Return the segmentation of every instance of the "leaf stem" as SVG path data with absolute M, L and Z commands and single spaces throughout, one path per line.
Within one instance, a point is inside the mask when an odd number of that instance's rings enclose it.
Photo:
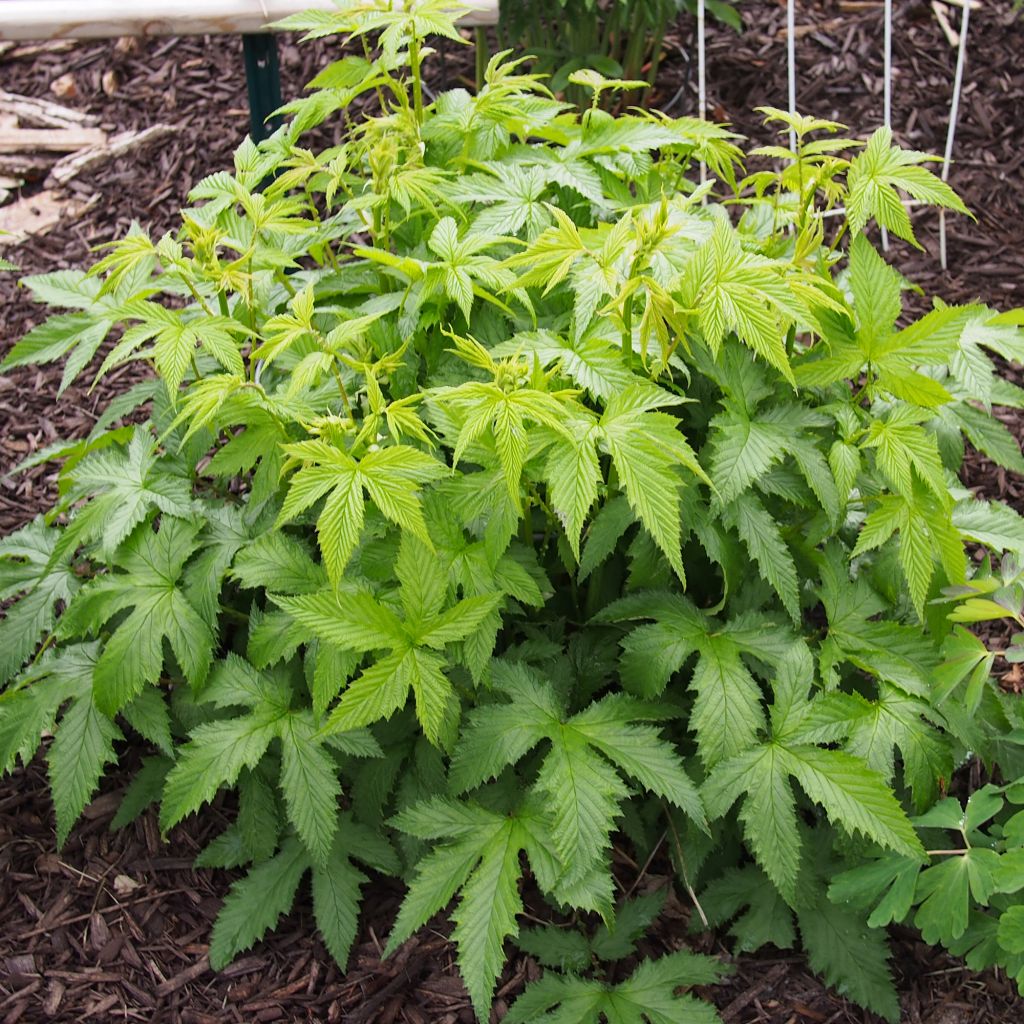
M 348 416 L 354 423 L 355 419 L 348 395 L 336 362 L 332 362 L 331 369 L 335 379 L 344 406 Z
M 422 84 L 420 62 L 420 39 L 413 33 L 409 42 L 409 59 L 412 73 L 413 91 L 413 105 L 415 118 L 418 126 L 423 124 L 423 117 Z

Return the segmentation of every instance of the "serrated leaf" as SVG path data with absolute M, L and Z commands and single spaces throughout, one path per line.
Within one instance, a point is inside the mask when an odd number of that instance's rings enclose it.
M 799 914 L 800 931 L 812 968 L 840 993 L 869 1008 L 893 1024 L 900 1019 L 900 1004 L 888 964 L 890 953 L 884 931 L 868 927 L 862 916 L 851 910 L 819 900 L 814 907 Z
M 277 856 L 251 869 L 248 875 L 234 883 L 214 923 L 209 952 L 211 966 L 216 970 L 223 968 L 239 953 L 249 948 L 277 923 L 278 919 L 291 908 L 300 880 L 309 866 L 308 856 L 298 840 L 286 840 Z
M 264 712 L 200 725 L 191 732 L 189 742 L 180 749 L 177 762 L 168 775 L 161 807 L 161 827 L 165 832 L 183 818 L 211 800 L 221 786 L 234 784 L 243 768 L 254 768 L 278 733 L 280 712 Z
M 316 728 L 309 713 L 288 715 L 281 724 L 282 765 L 280 781 L 289 817 L 316 867 L 323 869 L 326 865 L 337 827 L 338 801 L 341 791 L 336 764 L 317 740 Z
M 116 725 L 97 708 L 90 697 L 84 696 L 74 702 L 62 718 L 59 728 L 47 756 L 50 783 L 56 817 L 58 846 L 63 847 L 75 822 L 94 793 L 106 765 L 116 761 L 113 743 L 124 738 Z

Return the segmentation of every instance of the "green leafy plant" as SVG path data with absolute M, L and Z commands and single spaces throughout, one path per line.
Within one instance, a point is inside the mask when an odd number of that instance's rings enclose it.
M 620 79 L 632 95 L 642 95 L 654 82 L 662 60 L 666 34 L 684 10 L 695 13 L 696 0 L 613 0 L 605 4 L 592 0 L 561 0 L 554 5 L 535 0 L 501 0 L 498 33 L 500 45 L 517 47 L 535 58 L 533 70 L 550 75 L 550 87 L 557 92 L 566 92 L 570 98 L 583 101 L 588 94 L 582 89 L 590 84 L 583 76 L 596 72 L 610 79 Z M 711 15 L 739 31 L 741 23 L 736 6 L 728 0 L 708 0 L 707 8 Z
M 942 303 L 916 321 L 902 312 L 903 281 L 864 234 L 871 221 L 913 244 L 902 193 L 964 211 L 954 193 L 881 129 L 862 146 L 837 124 L 765 111 L 798 145 L 764 150 L 776 167 L 744 176 L 736 137 L 720 126 L 639 111 L 623 116 L 569 107 L 505 53 L 491 59 L 478 95 L 455 88 L 427 103 L 420 72 L 429 34 L 459 38 L 440 0 L 396 10 L 381 3 L 292 17 L 288 27 L 364 40 L 365 50 L 325 67 L 270 140 L 239 147 L 233 168 L 197 183 L 178 232 L 153 240 L 136 227 L 89 269 L 26 278 L 37 298 L 60 309 L 9 350 L 2 369 L 65 359 L 65 382 L 143 360 L 156 375 L 115 398 L 87 438 L 54 444 L 31 460 L 62 460 L 55 508 L 1 542 L 0 768 L 7 771 L 46 747 L 60 844 L 128 741 L 150 747 L 114 821 L 121 826 L 155 802 L 165 834 L 224 790 L 233 822 L 198 858 L 207 867 L 242 868 L 212 933 L 211 962 L 219 968 L 273 927 L 308 877 L 316 922 L 333 957 L 345 965 L 369 871 L 402 877 L 409 887 L 388 942 L 389 952 L 450 904 L 460 971 L 483 1020 L 512 939 L 554 970 L 515 1004 L 512 1019 L 709 1021 L 712 1008 L 677 988 L 714 982 L 719 966 L 681 951 L 632 963 L 629 976 L 592 976 L 595 962 L 625 955 L 654 917 L 650 900 L 617 905 L 617 846 L 644 864 L 664 852 L 697 919 L 730 929 L 740 950 L 798 942 L 824 978 L 892 1021 L 899 1015 L 875 896 L 896 864 L 906 907 L 928 904 L 936 846 L 922 829 L 947 827 L 951 778 L 970 752 L 1004 780 L 1021 776 L 1018 704 L 990 681 L 991 656 L 950 617 L 950 597 L 1003 601 L 1016 569 L 1000 585 L 966 548 L 1021 558 L 1024 523 L 1008 506 L 976 500 L 956 479 L 966 440 L 1012 470 L 1023 456 L 992 407 L 1021 407 L 1024 392 L 997 376 L 991 356 L 1024 362 L 1020 316 Z M 1001 806 L 968 829 L 953 865 L 1000 859 L 1000 887 L 975 882 L 974 898 L 998 910 L 1002 961 L 1017 971 L 1017 828 L 993 789 L 971 799 Z M 585 928 L 521 932 L 524 891 Z M 303 147 L 304 133 L 339 112 L 345 118 L 338 143 L 320 152 Z M 619 87 L 594 73 L 593 91 Z
M 633 954 L 638 940 L 658 916 L 664 900 L 663 894 L 654 893 L 618 904 L 613 928 L 604 923 L 589 936 L 580 930 L 546 926 L 521 930 L 515 943 L 549 969 L 540 980 L 529 985 L 504 1019 L 513 1024 L 556 1018 L 574 1024 L 595 1024 L 602 1020 L 630 1022 L 712 1022 L 719 1019 L 710 1006 L 687 993 L 679 995 L 679 988 L 714 984 L 725 971 L 721 962 L 682 950 L 655 959 L 642 959 L 627 979 L 615 982 L 582 976 L 602 962 L 622 961 Z

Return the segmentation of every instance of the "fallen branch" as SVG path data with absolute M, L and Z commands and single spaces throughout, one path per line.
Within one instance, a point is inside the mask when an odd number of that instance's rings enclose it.
M 0 114 L 13 114 L 21 124 L 34 125 L 45 128 L 68 128 L 78 126 L 84 127 L 94 125 L 98 122 L 96 117 L 44 99 L 11 93 L 0 89 Z
M 0 127 L 0 153 L 49 152 L 66 152 L 104 144 L 108 138 L 102 129 L 81 127 L 62 129 L 29 129 Z
M 954 30 L 949 21 L 947 16 L 946 9 L 938 0 L 932 0 L 931 7 L 938 23 L 950 46 L 954 49 L 958 47 L 960 39 L 959 34 Z
M 87 169 L 113 158 L 121 156 L 134 149 L 143 147 L 178 132 L 178 127 L 165 124 L 157 124 L 140 131 L 127 131 L 107 138 L 103 144 L 86 148 L 59 160 L 51 169 L 45 183 L 48 188 L 63 185 Z

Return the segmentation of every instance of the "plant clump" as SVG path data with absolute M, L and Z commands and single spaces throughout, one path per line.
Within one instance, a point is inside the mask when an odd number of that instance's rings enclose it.
M 141 359 L 156 373 L 114 399 L 88 436 L 33 455 L 62 461 L 54 509 L 1 542 L 0 770 L 46 748 L 60 844 L 128 741 L 150 749 L 124 796 L 115 826 L 157 803 L 164 834 L 228 788 L 236 819 L 198 857 L 205 867 L 243 868 L 213 928 L 209 959 L 221 967 L 274 926 L 308 878 L 317 925 L 332 956 L 345 966 L 370 872 L 408 883 L 388 952 L 450 904 L 459 968 L 480 1019 L 487 1019 L 509 939 L 550 968 L 512 1007 L 510 1021 L 713 1021 L 712 1007 L 680 989 L 712 983 L 725 966 L 681 949 L 657 960 L 634 952 L 662 905 L 612 866 L 613 841 L 641 865 L 663 849 L 695 922 L 730 928 L 737 950 L 803 945 L 815 970 L 857 1002 L 897 1020 L 884 925 L 906 919 L 977 966 L 999 964 L 1024 981 L 1024 715 L 990 677 L 995 656 L 961 624 L 1019 608 L 1024 521 L 1007 506 L 977 500 L 956 478 L 966 442 L 1017 472 L 1024 457 L 993 408 L 1024 407 L 1024 392 L 997 373 L 993 357 L 1024 363 L 1024 315 L 939 303 L 917 320 L 902 312 L 907 281 L 871 245 L 871 224 L 916 245 L 902 195 L 966 213 L 955 194 L 883 128 L 861 143 L 839 124 L 765 109 L 766 120 L 796 143 L 753 150 L 776 165 L 745 176 L 739 140 L 721 126 L 639 110 L 613 117 L 596 101 L 631 84 L 585 72 L 595 103 L 578 112 L 506 53 L 491 58 L 479 93 L 454 88 L 430 100 L 420 77 L 430 35 L 461 39 L 441 0 L 418 0 L 399 12 L 381 1 L 291 18 L 289 26 L 366 43 L 322 70 L 270 140 L 238 148 L 234 168 L 197 183 L 178 231 L 155 240 L 136 227 L 89 269 L 27 277 L 25 285 L 57 311 L 12 348 L 2 369 L 64 359 L 64 387 L 102 358 L 99 376 Z M 526 881 L 558 916 L 573 911 L 581 927 L 520 927 Z M 980 757 L 992 782 L 972 794 L 949 786 L 967 757 Z M 302 142 L 329 118 L 341 124 L 338 143 L 316 152 Z M 600 963 L 630 957 L 628 969 L 604 975 Z M 1011 557 L 996 571 L 980 553 Z

